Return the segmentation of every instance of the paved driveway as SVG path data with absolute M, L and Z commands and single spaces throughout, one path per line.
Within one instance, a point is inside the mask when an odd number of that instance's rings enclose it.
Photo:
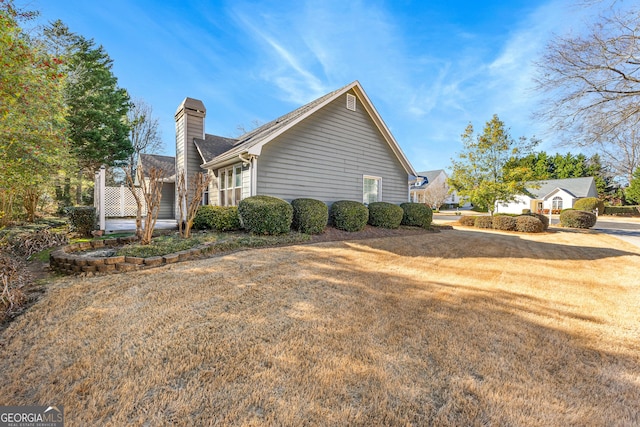
M 593 229 L 616 237 L 640 247 L 640 219 L 636 218 L 610 217 L 599 217 L 597 222 Z

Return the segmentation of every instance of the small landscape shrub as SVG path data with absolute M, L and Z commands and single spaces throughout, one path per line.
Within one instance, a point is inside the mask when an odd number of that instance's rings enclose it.
M 535 233 L 543 232 L 545 230 L 544 225 L 540 219 L 534 216 L 528 215 L 522 215 L 516 218 L 516 231 L 520 232 Z
M 508 215 L 494 215 L 492 222 L 492 228 L 497 230 L 510 231 L 516 231 L 516 218 L 512 216 Z
M 292 200 L 293 215 L 292 228 L 306 234 L 319 234 L 323 232 L 328 222 L 329 211 L 327 205 L 323 202 L 318 200 L 306 198 Z
M 531 210 L 529 209 L 522 209 L 522 212 L 520 213 L 525 214 L 530 214 L 531 212 Z
M 70 227 L 71 231 L 76 232 L 87 237 L 91 236 L 91 232 L 97 229 L 96 207 L 72 207 L 68 209 L 68 214 L 70 222 Z
M 395 229 L 399 227 L 403 219 L 404 211 L 400 206 L 385 202 L 374 202 L 369 204 L 368 208 L 369 210 L 369 217 L 368 222 L 371 226 L 393 229 Z
M 346 200 L 333 202 L 330 211 L 330 219 L 335 228 L 351 232 L 360 231 L 364 229 L 367 223 L 369 216 L 369 211 L 365 205 L 358 202 Z
M 461 216 L 461 217 L 458 221 L 461 225 L 466 226 L 475 226 L 475 224 L 476 216 L 468 215 L 466 216 Z
M 205 205 L 198 208 L 194 221 L 193 227 L 196 229 L 209 229 L 219 231 L 228 231 L 239 230 L 241 227 L 238 211 L 238 207 L 234 206 L 217 206 Z
M 427 229 L 430 227 L 433 215 L 432 209 L 422 203 L 410 203 L 402 203 L 400 206 L 403 211 L 403 215 L 401 225 L 421 227 Z
M 543 231 L 546 231 L 549 227 L 549 217 L 546 215 L 541 214 L 537 213 L 531 213 L 526 215 L 534 217 L 538 219 L 542 222 L 543 226 Z
M 560 222 L 563 227 L 576 228 L 587 229 L 592 227 L 595 225 L 597 218 L 595 214 L 590 212 L 572 209 L 566 209 L 561 211 L 560 216 Z
M 477 216 L 474 223 L 475 227 L 488 229 L 492 228 L 493 218 L 490 216 Z
M 598 214 L 603 214 L 605 210 L 604 202 L 594 197 L 590 197 L 586 198 L 582 198 L 577 200 L 574 204 L 573 208 L 577 210 L 586 211 L 590 211 L 588 212 L 594 211 L 598 208 Z
M 282 199 L 270 196 L 253 196 L 242 200 L 239 204 L 238 210 L 241 223 L 244 229 L 254 234 L 267 235 L 274 235 L 286 233 L 290 231 L 293 215 L 293 209 L 291 205 Z

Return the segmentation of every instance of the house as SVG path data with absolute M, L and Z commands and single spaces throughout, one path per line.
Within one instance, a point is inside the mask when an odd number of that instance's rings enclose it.
M 457 195 L 455 191 L 451 191 L 448 184 L 448 176 L 443 169 L 419 172 L 418 171 L 417 176 L 410 178 L 410 195 L 411 201 L 419 203 L 428 203 L 429 199 L 441 199 L 443 204 L 456 205 L 460 203 L 460 199 Z M 431 206 L 436 208 L 436 206 Z
M 256 195 L 271 195 L 288 201 L 303 197 L 318 199 L 329 205 L 338 200 L 351 200 L 367 203 L 382 201 L 398 204 L 409 200 L 408 177 L 417 174 L 359 83 L 355 81 L 237 138 L 229 138 L 207 134 L 205 130 L 206 109 L 202 101 L 186 97 L 175 113 L 176 137 L 176 154 L 173 172 L 186 171 L 187 179 L 195 173 L 204 172 L 211 174 L 213 178 L 204 199 L 207 204 L 226 206 L 237 205 L 242 199 Z M 163 198 L 163 210 L 171 202 L 176 219 L 178 215 L 175 198 Z
M 496 213 L 512 213 L 519 214 L 528 208 L 531 212 L 548 213 L 550 208 L 553 213 L 557 213 L 563 209 L 572 208 L 576 200 L 581 198 L 598 196 L 594 177 L 583 177 L 581 178 L 574 178 L 539 181 L 535 181 L 528 184 L 527 195 L 518 195 L 515 201 L 507 203 L 498 202 L 496 205 Z

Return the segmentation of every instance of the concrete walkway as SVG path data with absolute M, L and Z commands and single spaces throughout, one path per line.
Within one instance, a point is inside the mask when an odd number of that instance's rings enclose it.
M 106 219 L 105 234 L 132 232 L 136 232 L 136 226 L 135 219 L 111 218 L 113 219 Z M 177 224 L 176 220 L 157 220 L 154 230 L 172 230 L 177 229 Z

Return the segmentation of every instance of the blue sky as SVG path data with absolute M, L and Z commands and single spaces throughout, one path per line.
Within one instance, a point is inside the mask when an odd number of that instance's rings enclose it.
M 175 154 L 173 114 L 185 96 L 201 99 L 207 108 L 206 133 L 232 137 L 239 135 L 238 124 L 250 129 L 255 122 L 265 123 L 354 80 L 359 81 L 416 170 L 449 169 L 451 159 L 461 148 L 460 136 L 469 122 L 479 131 L 495 112 L 505 122 L 514 138 L 536 136 L 543 139 L 541 149 L 556 152 L 554 136 L 546 134 L 544 123 L 538 123 L 531 117 L 538 104 L 532 88 L 533 63 L 552 35 L 582 28 L 586 16 L 594 11 L 573 6 L 571 1 L 502 0 L 416 1 L 305 0 L 291 1 L 233 1 L 69 0 L 58 1 L 32 0 L 27 7 L 41 12 L 40 25 L 60 18 L 71 30 L 103 45 L 115 63 L 113 71 L 132 98 L 141 98 L 151 105 L 160 123 L 166 154 Z

